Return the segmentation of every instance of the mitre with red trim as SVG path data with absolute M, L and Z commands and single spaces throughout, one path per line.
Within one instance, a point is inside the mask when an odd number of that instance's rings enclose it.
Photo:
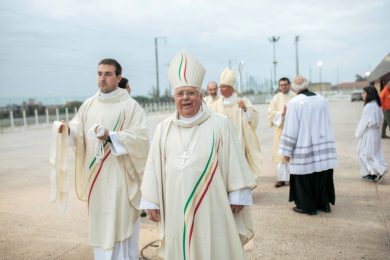
M 189 86 L 194 87 L 201 88 L 205 73 L 206 72 L 203 66 L 192 56 L 185 51 L 181 50 L 172 60 L 169 67 L 168 72 L 168 76 L 170 84 L 174 93 L 175 88 L 185 86 Z

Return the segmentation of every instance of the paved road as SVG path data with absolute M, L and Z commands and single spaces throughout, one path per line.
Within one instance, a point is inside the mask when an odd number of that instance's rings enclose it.
M 362 103 L 351 103 L 347 101 L 334 101 L 330 103 L 335 132 L 339 165 L 335 172 L 336 205 L 330 214 L 322 213 L 316 216 L 299 215 L 291 210 L 293 205 L 287 201 L 289 188 L 274 189 L 276 171 L 271 161 L 271 150 L 273 130 L 269 128 L 266 121 L 267 105 L 259 105 L 260 117 L 259 135 L 263 153 L 262 170 L 259 187 L 255 190 L 253 212 L 256 236 L 246 248 L 248 259 L 390 259 L 390 175 L 380 184 L 364 182 L 359 175 L 359 166 L 356 157 L 356 141 L 353 135 L 362 110 Z M 44 127 L 39 129 L 33 129 L 0 135 L 1 150 L 0 155 L 0 259 L 92 259 L 92 251 L 88 244 L 87 213 L 85 204 L 77 200 L 73 192 L 70 197 L 70 210 L 68 216 L 61 216 L 54 205 L 48 202 L 49 186 L 49 167 L 48 162 L 50 142 L 50 128 Z M 140 245 L 142 247 L 157 238 L 156 225 L 143 218 Z M 167 114 L 148 115 L 150 134 L 158 124 Z M 383 140 L 382 144 L 385 152 L 385 157 L 390 165 L 390 140 Z M 144 251 L 150 259 L 156 259 L 156 250 L 152 247 Z

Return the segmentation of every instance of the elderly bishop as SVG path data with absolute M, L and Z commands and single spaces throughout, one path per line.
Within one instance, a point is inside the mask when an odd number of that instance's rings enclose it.
M 252 190 L 256 184 L 230 123 L 225 116 L 213 113 L 203 104 L 200 89 L 204 77 L 205 71 L 201 64 L 186 52 L 181 51 L 173 59 L 169 68 L 168 77 L 173 90 L 176 106 L 176 110 L 174 114 L 158 125 L 153 138 L 141 187 L 142 195 L 141 208 L 146 209 L 152 221 L 158 222 L 161 243 L 160 254 L 165 259 L 246 259 L 242 246 L 254 236 L 249 207 L 252 203 Z

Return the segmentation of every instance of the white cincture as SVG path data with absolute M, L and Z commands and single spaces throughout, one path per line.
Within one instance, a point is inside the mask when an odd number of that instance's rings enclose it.
M 106 130 L 106 129 L 104 126 L 96 124 L 94 124 L 89 130 L 87 134 L 88 139 L 91 140 L 96 140 L 95 149 L 95 156 L 97 160 L 101 160 L 104 156 L 104 149 L 103 140 L 101 140 L 97 137 L 103 137 Z M 96 134 L 95 132 L 96 126 L 97 128 Z

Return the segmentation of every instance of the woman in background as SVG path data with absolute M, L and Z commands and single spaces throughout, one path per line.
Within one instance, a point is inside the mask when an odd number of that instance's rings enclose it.
M 384 118 L 381 108 L 381 100 L 375 87 L 368 86 L 363 89 L 362 97 L 364 102 L 364 107 L 363 114 L 358 124 L 355 134 L 356 138 L 358 138 L 358 156 L 360 163 L 360 171 L 362 178 L 373 181 L 382 181 L 388 167 L 386 163 L 381 145 L 381 133 L 380 129 L 382 125 Z

